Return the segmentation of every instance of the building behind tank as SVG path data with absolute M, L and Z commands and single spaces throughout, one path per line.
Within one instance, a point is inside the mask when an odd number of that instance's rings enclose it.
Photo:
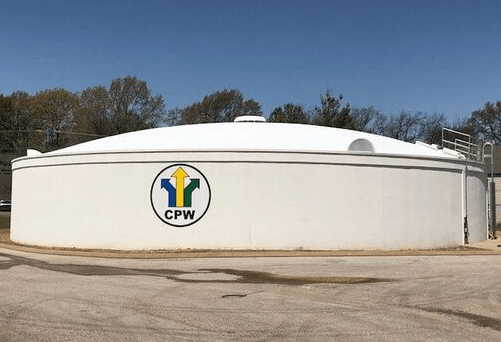
M 96 140 L 44 154 L 34 152 L 13 161 L 13 202 L 11 228 L 11 240 L 22 244 L 65 247 L 131 250 L 144 249 L 386 249 L 450 247 L 464 244 L 466 228 L 471 242 L 487 239 L 486 202 L 487 175 L 484 164 L 468 160 L 454 151 L 420 143 L 412 144 L 367 133 L 307 125 L 254 122 L 252 118 L 239 118 L 241 122 L 176 126 L 128 133 Z

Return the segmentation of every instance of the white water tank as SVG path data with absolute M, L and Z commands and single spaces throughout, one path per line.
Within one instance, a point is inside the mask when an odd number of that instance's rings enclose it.
M 31 155 L 13 160 L 13 203 L 11 225 L 11 240 L 22 244 L 63 247 L 119 249 L 124 250 L 153 249 L 387 249 L 450 247 L 464 243 L 463 222 L 467 214 L 470 242 L 486 240 L 486 174 L 484 164 L 468 161 L 454 152 L 424 144 L 412 144 L 372 134 L 310 125 L 248 122 L 246 118 L 234 123 L 201 124 L 161 128 L 128 133 L 96 140 L 48 153 Z

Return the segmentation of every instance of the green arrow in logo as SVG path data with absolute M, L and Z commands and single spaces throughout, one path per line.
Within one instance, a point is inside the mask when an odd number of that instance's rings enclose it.
M 184 190 L 184 206 L 187 207 L 191 207 L 192 201 L 192 193 L 196 188 L 200 188 L 200 183 L 199 179 L 192 179 L 191 181 Z

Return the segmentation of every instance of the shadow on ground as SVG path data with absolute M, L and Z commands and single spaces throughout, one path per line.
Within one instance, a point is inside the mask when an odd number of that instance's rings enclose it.
M 335 276 L 309 277 L 300 276 L 296 277 L 290 276 L 284 276 L 263 272 L 229 269 L 203 269 L 193 272 L 188 272 L 170 269 L 143 269 L 93 265 L 63 264 L 52 264 L 44 261 L 2 253 L 0 253 L 0 258 L 5 259 L 0 261 L 0 270 L 4 270 L 19 266 L 28 266 L 50 271 L 67 273 L 82 276 L 147 276 L 160 277 L 179 282 L 190 283 L 244 283 L 298 285 L 321 283 L 352 284 L 386 282 L 391 280 L 385 279 L 362 277 L 339 277 Z

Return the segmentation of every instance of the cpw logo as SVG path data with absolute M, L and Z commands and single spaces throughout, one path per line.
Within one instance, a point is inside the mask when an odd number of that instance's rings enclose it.
M 207 179 L 199 170 L 192 166 L 185 164 L 174 164 L 162 170 L 156 177 L 152 185 L 150 195 L 152 206 L 157 216 L 164 222 L 170 225 L 178 227 L 182 227 L 190 225 L 196 222 L 202 218 L 209 207 L 211 194 L 209 185 Z

